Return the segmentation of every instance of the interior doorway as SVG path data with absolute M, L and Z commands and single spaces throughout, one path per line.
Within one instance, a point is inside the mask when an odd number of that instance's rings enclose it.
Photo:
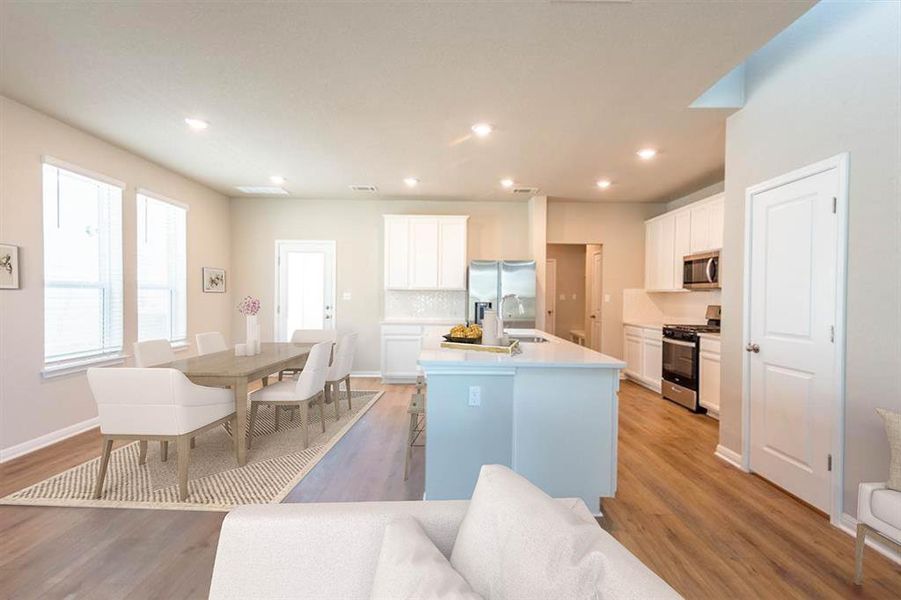
M 550 243 L 546 247 L 547 265 L 546 269 L 545 322 L 545 331 L 574 342 L 600 351 L 602 332 L 602 305 L 603 301 L 602 272 L 602 250 L 600 244 L 566 244 Z
M 277 240 L 276 245 L 276 292 L 275 341 L 288 341 L 296 329 L 332 329 L 336 328 L 335 293 L 336 241 L 317 241 Z

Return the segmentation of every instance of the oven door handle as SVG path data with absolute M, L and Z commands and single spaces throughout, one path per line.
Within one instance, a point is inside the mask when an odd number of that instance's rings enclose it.
M 712 272 L 712 268 L 714 264 L 714 258 L 709 258 L 706 263 L 705 272 L 708 283 L 714 283 L 714 280 Z
M 666 338 L 664 338 L 663 341 L 665 343 L 694 348 L 697 344 L 690 342 L 688 342 Z

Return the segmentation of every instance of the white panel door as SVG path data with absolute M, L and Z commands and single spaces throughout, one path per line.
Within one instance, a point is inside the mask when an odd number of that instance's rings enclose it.
M 409 219 L 405 217 L 386 216 L 384 229 L 385 241 L 385 254 L 384 258 L 385 264 L 385 288 L 392 289 L 404 289 L 408 287 L 409 269 L 409 253 L 410 249 L 409 234 Z
M 590 347 L 594 350 L 600 352 L 602 345 L 602 315 L 603 287 L 602 278 L 603 272 L 602 251 L 594 251 L 590 258 L 589 305 L 590 312 L 589 317 L 589 332 L 587 332 L 589 338 L 588 342 Z
M 674 251 L 672 268 L 673 270 L 673 287 L 676 289 L 683 289 L 683 283 L 684 257 L 691 253 L 691 216 L 690 211 L 684 211 L 675 214 L 674 233 Z
M 466 290 L 467 239 L 466 220 L 461 218 L 443 218 L 438 221 L 439 250 L 438 255 L 439 262 L 438 287 L 442 289 L 455 290 Z
M 557 261 L 549 258 L 546 262 L 545 289 L 545 306 L 546 314 L 544 331 L 556 336 L 556 306 L 557 272 Z
M 438 289 L 439 243 L 438 220 L 434 218 L 417 218 L 410 218 L 409 231 L 410 238 L 409 251 L 409 287 L 415 289 Z
M 748 354 L 750 358 L 750 465 L 752 470 L 805 501 L 827 512 L 830 508 L 830 479 L 827 466 L 831 443 L 836 352 L 831 333 L 835 324 L 837 219 L 833 211 L 833 197 L 838 195 L 839 174 L 833 169 L 752 195 L 750 298 Z
M 288 341 L 296 329 L 335 329 L 335 257 L 336 245 L 334 241 L 277 241 L 276 245 L 277 257 L 277 276 L 276 341 Z

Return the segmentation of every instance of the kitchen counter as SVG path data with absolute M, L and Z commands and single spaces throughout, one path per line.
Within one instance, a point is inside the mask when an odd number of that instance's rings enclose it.
M 625 326 L 631 326 L 643 328 L 648 329 L 662 329 L 664 325 L 661 323 L 652 323 L 632 321 L 624 321 L 623 324 Z
M 414 325 L 446 325 L 450 327 L 464 322 L 464 319 L 435 318 L 389 318 L 381 321 L 380 324 L 387 325 L 396 324 L 401 325 L 405 325 L 409 324 Z
M 616 494 L 616 469 L 619 373 L 626 363 L 541 331 L 509 328 L 507 334 L 544 337 L 547 343 L 519 342 L 523 353 L 513 356 L 486 352 L 442 349 L 438 340 L 424 342 L 418 361 L 427 378 L 425 478 L 425 499 L 470 499 L 482 464 L 503 464 L 511 468 L 554 497 L 581 497 L 593 511 L 599 510 L 599 499 Z
M 699 339 L 708 339 L 718 341 L 721 339 L 720 333 L 703 332 L 698 334 Z
M 469 351 L 441 348 L 439 339 L 424 341 L 418 364 L 424 368 L 462 367 L 493 368 L 565 368 L 622 369 L 626 364 L 622 361 L 539 330 L 529 329 L 508 329 L 507 334 L 513 336 L 536 336 L 549 340 L 541 343 L 519 341 L 522 353 L 515 355 L 500 354 L 475 350 Z

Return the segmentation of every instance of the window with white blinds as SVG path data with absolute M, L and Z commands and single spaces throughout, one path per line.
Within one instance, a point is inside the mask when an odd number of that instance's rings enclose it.
M 122 187 L 45 162 L 43 166 L 44 263 L 44 346 L 45 364 L 119 353 L 123 344 L 122 209 Z
M 167 339 L 173 342 L 185 342 L 187 335 L 186 242 L 186 209 L 174 203 L 139 192 L 137 196 L 137 226 L 138 340 Z

